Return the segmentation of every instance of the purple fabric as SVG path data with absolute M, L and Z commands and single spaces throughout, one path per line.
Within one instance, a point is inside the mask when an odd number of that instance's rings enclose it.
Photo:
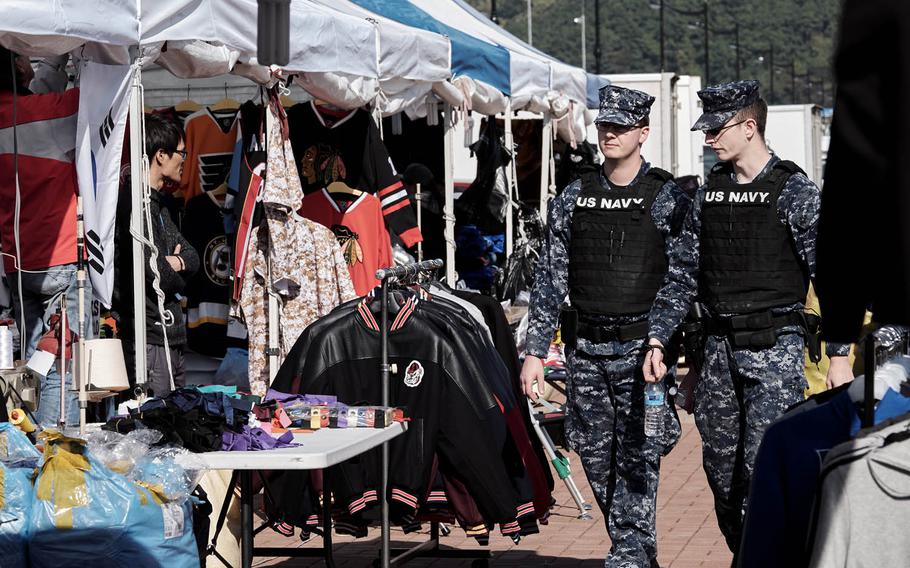
M 333 395 L 315 395 L 307 394 L 303 395 L 283 393 L 272 389 L 269 389 L 264 400 L 274 400 L 283 403 L 300 401 L 309 404 L 319 405 L 337 403 L 337 397 Z
M 266 450 L 285 447 L 291 447 L 301 445 L 293 442 L 294 437 L 292 432 L 288 431 L 283 434 L 277 439 L 265 431 L 260 428 L 254 428 L 244 425 L 241 432 L 225 431 L 223 435 L 222 446 L 222 451 L 251 451 Z

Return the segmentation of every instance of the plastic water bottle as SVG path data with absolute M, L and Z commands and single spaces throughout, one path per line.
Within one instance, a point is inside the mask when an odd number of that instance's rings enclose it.
M 665 387 L 662 381 L 654 383 L 648 383 L 645 389 L 644 428 L 646 437 L 655 437 L 662 436 L 664 432 L 664 415 L 666 408 L 666 394 Z

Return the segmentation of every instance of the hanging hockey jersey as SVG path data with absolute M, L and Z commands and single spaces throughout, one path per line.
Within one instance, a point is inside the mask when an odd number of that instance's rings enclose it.
M 227 180 L 238 134 L 238 110 L 212 111 L 207 107 L 187 117 L 185 125 L 186 138 L 185 142 L 187 154 L 180 186 L 180 192 L 185 202 L 202 193 L 216 189 Z
M 241 324 L 234 322 L 228 334 L 230 320 L 229 314 L 232 290 L 231 275 L 231 242 L 224 232 L 222 208 L 208 195 L 199 195 L 189 201 L 186 208 L 182 232 L 200 256 L 200 269 L 189 282 L 185 291 L 187 302 L 187 345 L 196 352 L 213 357 L 224 357 L 227 347 L 246 347 L 245 334 Z
M 422 240 L 411 201 L 397 174 L 372 116 L 366 110 L 338 111 L 317 108 L 312 101 L 306 104 L 298 104 L 287 110 L 292 145 L 302 184 L 306 194 L 320 190 L 334 179 L 325 180 L 319 173 L 325 164 L 318 163 L 318 157 L 322 154 L 321 147 L 334 149 L 344 162 L 334 170 L 337 178 L 352 187 L 376 195 L 382 203 L 382 212 L 390 232 L 395 233 L 408 248 Z
M 18 96 L 16 112 L 19 180 L 21 199 L 19 228 L 22 269 L 34 270 L 76 262 L 76 215 L 77 179 L 74 159 L 79 90 L 72 89 L 65 92 L 23 96 Z M 0 98 L 0 229 L 4 254 L 4 267 L 8 273 L 14 272 L 15 240 L 14 236 L 16 187 L 14 170 L 13 103 L 12 93 L 1 93 Z
M 375 278 L 376 269 L 392 266 L 390 238 L 383 221 L 380 201 L 374 196 L 365 192 L 351 201 L 341 202 L 322 189 L 306 196 L 302 201 L 301 215 L 331 229 L 337 238 L 350 272 L 357 296 L 364 296 L 380 282 Z

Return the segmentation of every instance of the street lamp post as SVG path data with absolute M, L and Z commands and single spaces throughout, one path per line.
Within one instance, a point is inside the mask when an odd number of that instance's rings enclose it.
M 583 12 L 582 15 L 573 19 L 574 23 L 580 24 L 581 28 L 581 65 L 584 70 L 587 71 L 586 58 L 586 31 L 585 16 Z

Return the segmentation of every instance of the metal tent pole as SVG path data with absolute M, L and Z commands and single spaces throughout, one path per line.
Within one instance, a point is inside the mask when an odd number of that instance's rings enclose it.
M 142 154 L 144 131 L 144 115 L 141 78 L 141 70 L 138 65 L 134 72 L 129 113 L 130 121 L 131 202 L 130 229 L 132 233 L 144 235 L 144 224 L 142 220 L 143 197 L 145 177 Z M 135 354 L 135 378 L 137 386 L 147 383 L 147 362 L 146 357 L 147 349 L 145 299 L 146 293 L 145 268 L 143 244 L 134 236 L 132 241 L 134 332 Z
M 444 107 L 444 163 L 445 177 L 444 182 L 445 200 L 444 209 L 446 252 L 446 283 L 454 289 L 456 284 L 455 275 L 455 239 L 454 232 L 455 226 L 454 203 L 454 165 L 453 161 L 454 145 L 454 139 L 453 110 L 451 105 L 446 103 Z
M 540 190 L 540 197 L 539 210 L 541 219 L 546 220 L 547 214 L 547 201 L 549 194 L 549 162 L 550 146 L 552 143 L 552 122 L 545 112 L 542 118 L 542 141 L 541 148 L 542 154 L 541 161 Z
M 506 104 L 507 104 L 504 117 L 504 143 L 511 158 L 510 162 L 506 168 L 507 202 L 505 225 L 505 255 L 507 259 L 511 256 L 514 244 L 513 223 L 513 187 L 514 179 L 513 170 L 515 163 L 514 147 L 512 131 L 512 114 L 511 99 L 507 97 Z

